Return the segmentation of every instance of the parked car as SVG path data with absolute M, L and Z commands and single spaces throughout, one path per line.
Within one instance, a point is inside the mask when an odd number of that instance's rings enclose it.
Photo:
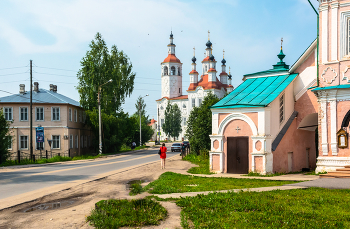
M 184 144 L 187 149 L 188 147 L 189 149 L 190 145 L 189 141 L 183 141 L 182 144 L 183 146 Z
M 180 151 L 181 151 L 181 144 L 179 143 L 173 143 L 171 147 L 171 152 Z

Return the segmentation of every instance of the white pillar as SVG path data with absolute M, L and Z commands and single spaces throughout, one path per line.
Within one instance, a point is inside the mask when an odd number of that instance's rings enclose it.
M 338 37 L 338 12 L 339 4 L 338 2 L 330 4 L 332 9 L 331 12 L 332 19 L 331 17 L 331 23 L 332 27 L 331 28 L 331 61 L 337 61 L 338 59 Z
M 319 115 L 321 119 L 321 143 L 323 154 L 324 155 L 328 155 L 328 142 L 327 137 L 328 139 L 327 132 L 327 103 L 326 99 L 321 99 L 320 101 L 320 105 L 321 109 L 320 110 Z
M 336 156 L 337 154 L 337 114 L 336 110 L 337 106 L 336 104 L 336 100 L 335 98 L 331 100 L 330 101 L 330 119 L 331 123 L 330 127 L 331 141 L 331 147 L 332 155 Z
M 327 63 L 328 61 L 328 5 L 325 5 L 319 8 L 319 9 L 322 15 L 321 23 L 322 27 L 322 32 L 321 37 L 322 41 L 321 45 L 322 51 L 322 63 Z

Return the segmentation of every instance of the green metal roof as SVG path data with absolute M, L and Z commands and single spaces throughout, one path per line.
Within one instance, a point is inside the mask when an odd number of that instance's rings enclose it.
M 282 93 L 285 89 L 295 78 L 299 74 L 284 74 L 286 75 L 271 76 L 267 77 L 251 78 L 247 79 L 242 83 L 232 92 L 217 103 L 211 107 L 213 109 L 228 108 L 236 108 L 259 107 L 265 107 L 268 105 Z
M 346 89 L 350 88 L 350 84 L 342 84 L 344 85 L 340 85 L 325 87 L 319 87 L 312 90 L 313 91 L 327 90 L 336 89 Z

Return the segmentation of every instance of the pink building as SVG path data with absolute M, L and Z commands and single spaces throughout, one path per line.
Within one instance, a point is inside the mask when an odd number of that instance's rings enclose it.
M 92 133 L 88 127 L 84 125 L 85 119 L 85 111 L 80 107 L 79 103 L 61 94 L 57 93 L 57 86 L 50 84 L 50 90 L 43 89 L 39 88 L 39 84 L 35 82 L 32 94 L 33 102 L 32 108 L 33 120 L 33 151 L 37 159 L 40 154 L 40 148 L 43 156 L 46 150 L 55 155 L 58 153 L 68 155 L 68 150 L 70 150 L 72 156 L 85 154 L 91 150 Z M 16 152 L 19 150 L 25 154 L 29 154 L 30 150 L 30 109 L 30 93 L 25 90 L 25 85 L 21 83 L 19 94 L 16 94 L 0 98 L 0 109 L 2 109 L 6 120 L 11 121 L 10 132 L 12 142 L 9 146 L 9 152 Z M 44 142 L 40 143 L 36 143 L 36 127 L 42 127 L 44 130 Z M 53 140 L 50 147 L 47 140 Z
M 313 42 L 295 63 L 290 67 L 283 62 L 284 55 L 282 49 L 277 57 L 281 60 L 269 70 L 251 74 L 243 75 L 244 82 L 231 93 L 212 107 L 213 118 L 211 139 L 210 166 L 212 171 L 228 173 L 247 173 L 251 171 L 259 172 L 263 174 L 277 172 L 290 172 L 316 168 L 316 172 L 327 171 L 332 171 L 350 164 L 350 152 L 348 144 L 348 136 L 350 116 L 350 55 L 350 0 L 320 0 L 319 14 L 320 20 L 319 64 L 317 64 L 317 41 Z

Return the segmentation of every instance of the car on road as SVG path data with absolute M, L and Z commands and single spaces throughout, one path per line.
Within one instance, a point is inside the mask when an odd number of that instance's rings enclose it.
M 171 152 L 180 151 L 181 151 L 181 144 L 179 143 L 173 143 L 171 147 Z
M 189 141 L 183 141 L 182 144 L 183 146 L 184 144 L 187 149 L 188 147 L 189 149 L 190 145 Z

